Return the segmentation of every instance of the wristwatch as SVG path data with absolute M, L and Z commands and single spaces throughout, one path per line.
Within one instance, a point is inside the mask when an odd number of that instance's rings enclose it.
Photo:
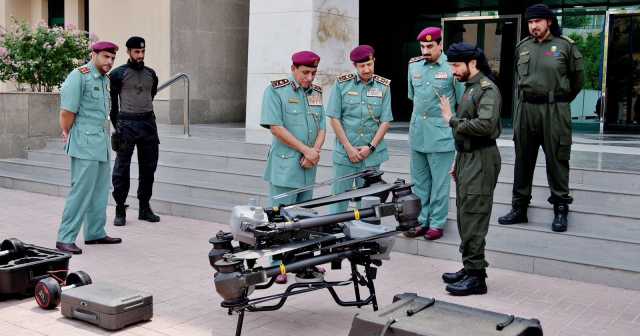
M 376 150 L 376 146 L 375 146 L 370 143 L 367 144 L 367 145 L 372 153 Z

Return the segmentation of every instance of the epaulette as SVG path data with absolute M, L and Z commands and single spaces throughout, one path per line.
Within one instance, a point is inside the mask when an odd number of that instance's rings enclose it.
M 561 35 L 560 37 L 565 40 L 571 43 L 571 44 L 575 44 L 575 41 L 569 37 L 564 35 Z
M 409 60 L 409 63 L 413 63 L 418 62 L 425 59 L 425 57 L 423 56 L 416 56 L 418 57 L 414 57 Z
M 517 48 L 525 42 L 531 40 L 532 38 L 532 36 L 527 36 L 527 37 L 523 39 L 516 44 L 516 48 Z
M 281 79 L 277 80 L 271 81 L 271 84 L 273 88 L 278 88 L 283 87 L 287 85 L 289 85 L 290 81 L 287 79 Z
M 79 67 L 78 70 L 83 74 L 87 74 L 91 72 L 90 68 L 86 66 L 81 66 L 83 67 Z
M 322 87 L 314 84 L 312 84 L 312 89 L 320 93 L 322 93 Z
M 482 79 L 480 82 L 480 85 L 482 89 L 486 89 L 492 87 L 492 82 L 486 79 Z
M 389 86 L 390 84 L 391 80 L 388 79 L 380 76 L 378 75 L 374 75 L 373 78 L 376 81 L 384 85 Z
M 345 73 L 347 74 L 342 74 L 338 76 L 337 77 L 337 81 L 342 83 L 350 80 L 355 79 L 355 74 L 353 73 Z

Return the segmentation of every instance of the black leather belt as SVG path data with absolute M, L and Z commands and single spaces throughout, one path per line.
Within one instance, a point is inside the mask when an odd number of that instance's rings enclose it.
M 468 137 L 470 138 L 460 139 L 461 140 L 456 139 L 455 144 L 456 150 L 460 152 L 473 152 L 473 151 L 489 147 L 496 146 L 496 140 L 487 138 L 477 137 Z
M 153 111 L 149 112 L 141 113 L 118 113 L 117 117 L 119 121 L 120 120 L 144 120 L 155 119 L 155 116 Z
M 570 102 L 569 98 L 565 95 L 556 95 L 551 92 L 548 94 L 531 93 L 523 92 L 522 95 L 523 102 L 533 104 L 544 104 L 563 103 Z

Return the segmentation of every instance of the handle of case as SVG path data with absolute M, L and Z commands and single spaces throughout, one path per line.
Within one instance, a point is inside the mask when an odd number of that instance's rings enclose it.
M 98 320 L 98 316 L 94 313 L 77 310 L 73 310 L 72 315 L 75 318 L 85 321 L 89 322 L 93 322 Z
M 144 303 L 144 301 L 139 301 L 141 302 L 138 302 L 134 304 L 124 307 L 123 310 L 125 311 L 142 306 Z

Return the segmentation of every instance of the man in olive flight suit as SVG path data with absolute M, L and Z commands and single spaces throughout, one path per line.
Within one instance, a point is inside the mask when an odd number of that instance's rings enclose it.
M 338 76 L 330 97 L 327 110 L 327 116 L 331 118 L 330 123 L 336 134 L 337 139 L 333 156 L 334 174 L 336 178 L 360 172 L 370 168 L 378 169 L 383 162 L 389 159 L 386 145 L 383 139 L 393 119 L 391 105 L 390 80 L 374 74 L 375 52 L 371 46 L 361 45 L 353 49 L 350 54 L 350 59 L 357 71 Z M 336 194 L 362 186 L 362 179 L 350 179 L 334 182 L 332 193 Z M 332 204 L 330 212 L 337 213 L 346 211 L 348 207 L 348 201 Z
M 452 174 L 456 183 L 457 222 L 461 240 L 460 248 L 464 268 L 457 272 L 443 274 L 443 281 L 447 283 L 446 290 L 453 295 L 485 294 L 487 290 L 485 279 L 488 264 L 485 258 L 485 238 L 488 232 L 494 192 L 501 166 L 501 158 L 495 139 L 499 137 L 501 130 L 500 120 L 501 96 L 498 88 L 495 83 L 485 56 L 481 49 L 465 43 L 455 43 L 446 52 L 455 77 L 460 81 L 465 83 L 465 90 L 457 111 L 457 116 L 453 115 L 449 100 L 446 96 L 441 97 L 442 118 L 453 128 L 456 148 L 458 152 Z
M 315 78 L 320 57 L 311 51 L 302 51 L 292 55 L 291 76 L 287 79 L 275 80 L 266 88 L 263 99 L 260 125 L 269 129 L 274 136 L 265 172 L 264 179 L 270 183 L 270 206 L 285 205 L 303 202 L 312 198 L 313 191 L 309 190 L 304 192 L 274 199 L 275 196 L 315 183 L 316 170 L 320 157 L 320 151 L 325 139 L 325 120 L 322 98 L 322 88 L 311 83 Z
M 436 27 L 428 27 L 421 31 L 417 38 L 420 44 L 422 56 L 412 58 L 409 62 L 408 85 L 408 97 L 413 103 L 413 112 L 411 118 L 409 137 L 411 149 L 411 159 L 410 163 L 412 180 L 414 184 L 413 191 L 421 200 L 422 209 L 418 221 L 421 225 L 404 233 L 408 237 L 424 236 L 427 240 L 435 240 L 442 237 L 449 209 L 450 179 L 449 173 L 455 156 L 455 150 L 451 128 L 442 119 L 440 112 L 440 96 L 447 97 L 454 108 L 456 103 L 456 84 L 442 47 L 441 29 Z
M 118 47 L 113 42 L 95 42 L 92 46 L 91 62 L 72 71 L 61 86 L 61 102 L 60 123 L 65 143 L 65 151 L 71 158 L 71 188 L 66 199 L 56 245 L 59 250 L 75 254 L 81 254 L 82 250 L 76 246 L 75 241 L 83 223 L 85 244 L 120 244 L 121 239 L 107 236 L 104 227 L 106 223 L 106 212 L 110 183 L 110 156 L 108 131 L 109 95 L 109 80 L 106 75 L 112 67 Z
M 508 214 L 499 218 L 499 224 L 515 224 L 528 222 L 527 211 L 531 198 L 532 182 L 539 148 L 541 145 L 545 154 L 547 177 L 552 195 L 547 199 L 554 207 L 553 231 L 562 232 L 567 230 L 569 205 L 573 201 L 569 188 L 569 163 L 572 139 L 570 102 L 580 93 L 584 80 L 582 56 L 572 40 L 560 34 L 560 29 L 554 14 L 546 5 L 538 4 L 528 8 L 526 14 L 530 35 L 519 43 L 516 48 L 516 54 L 518 89 L 518 107 L 514 114 L 513 124 L 516 159 L 515 158 L 512 209 Z

